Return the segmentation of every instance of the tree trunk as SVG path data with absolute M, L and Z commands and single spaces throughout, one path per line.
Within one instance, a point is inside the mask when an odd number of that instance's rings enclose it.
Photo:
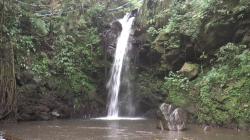
M 9 43 L 11 42 L 8 38 L 7 40 L 6 34 L 3 30 L 3 28 L 0 28 L 0 120 L 5 118 L 8 117 L 16 117 L 16 111 L 17 113 L 16 104 L 16 85 L 15 72 L 14 55 L 13 44 Z M 5 26 L 5 28 L 7 23 L 8 25 L 8 22 L 6 22 L 6 17 L 4 8 L 2 8 L 0 18 L 0 25 Z M 5 1 L 3 0 L 1 4 L 4 7 L 5 7 Z M 10 4 L 8 3 L 6 3 L 6 4 Z
M 7 47 L 1 47 L 0 50 L 0 74 L 0 119 L 6 118 L 7 116 L 12 115 L 11 117 L 15 117 L 16 111 L 16 85 L 15 74 L 14 59 L 14 55 L 13 46 L 11 45 Z

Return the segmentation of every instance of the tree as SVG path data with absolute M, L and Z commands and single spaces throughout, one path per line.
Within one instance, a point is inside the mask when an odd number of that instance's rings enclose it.
M 9 14 L 13 14 L 9 12 L 9 8 L 11 8 L 11 2 L 3 0 L 0 0 L 0 14 L 1 12 L 0 19 L 1 26 L 0 29 L 1 36 L 0 37 L 0 90 L 0 119 L 5 118 L 11 115 L 15 116 L 16 112 L 16 85 L 15 74 L 14 53 L 13 44 L 9 38 L 11 33 L 9 29 L 7 24 L 11 24 Z

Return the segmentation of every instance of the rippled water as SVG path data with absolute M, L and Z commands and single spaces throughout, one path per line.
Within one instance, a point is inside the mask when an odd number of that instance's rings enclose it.
M 214 128 L 210 131 L 206 133 L 198 126 L 189 126 L 189 130 L 181 132 L 163 131 L 156 129 L 156 122 L 151 120 L 136 120 L 134 121 L 128 120 L 110 121 L 96 120 L 62 120 L 64 121 L 32 122 L 24 122 L 16 124 L 0 124 L 0 131 L 4 131 L 5 133 L 21 140 L 250 140 L 250 132 L 238 132 L 234 130 L 226 129 L 218 129 Z

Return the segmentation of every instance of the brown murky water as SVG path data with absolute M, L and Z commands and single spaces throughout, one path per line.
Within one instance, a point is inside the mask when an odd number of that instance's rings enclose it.
M 250 132 L 236 132 L 235 130 L 225 129 L 220 129 L 214 128 L 210 131 L 205 133 L 199 126 L 190 125 L 188 131 L 179 132 L 161 131 L 157 129 L 156 130 L 155 121 L 149 120 L 144 120 L 128 121 L 124 120 L 120 121 L 113 121 L 91 120 L 64 120 L 62 121 L 34 122 L 24 122 L 16 124 L 0 124 L 0 130 L 10 135 L 23 140 L 250 140 Z

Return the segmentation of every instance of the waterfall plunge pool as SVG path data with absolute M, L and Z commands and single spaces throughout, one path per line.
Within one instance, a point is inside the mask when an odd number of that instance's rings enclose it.
M 238 133 L 236 130 L 217 128 L 212 128 L 211 131 L 205 132 L 203 130 L 200 126 L 194 125 L 189 125 L 188 130 L 180 132 L 170 131 L 161 131 L 156 128 L 156 120 L 147 120 L 114 120 L 110 121 L 102 120 L 64 120 L 32 122 L 8 123 L 4 124 L 0 124 L 0 131 L 2 131 L 6 134 L 15 137 L 11 140 L 223 140 L 250 140 L 250 133 L 242 131 Z
M 116 117 L 110 116 L 112 117 L 104 117 L 94 118 L 91 120 L 105 120 L 110 121 L 125 120 L 146 120 L 146 118 L 138 117 Z

